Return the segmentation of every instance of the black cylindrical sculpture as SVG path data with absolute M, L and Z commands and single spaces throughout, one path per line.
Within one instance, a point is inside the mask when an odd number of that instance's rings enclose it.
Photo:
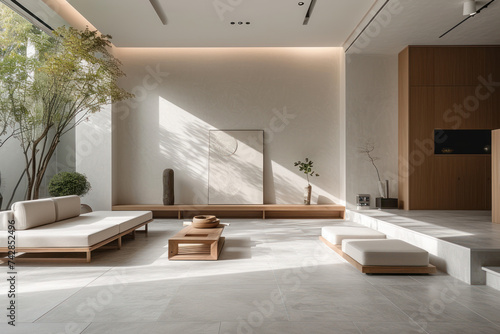
M 2 194 L 0 192 L 0 211 L 2 210 L 2 206 L 3 198 Z M 1 172 L 0 174 L 0 188 L 1 186 Z
M 173 205 L 175 201 L 174 196 L 174 170 L 172 169 L 165 169 L 163 172 L 163 204 L 166 205 Z

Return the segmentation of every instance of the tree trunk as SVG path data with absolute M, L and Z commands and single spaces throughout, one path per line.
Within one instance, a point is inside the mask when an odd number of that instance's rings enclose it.
M 45 173 L 52 157 L 56 149 L 59 142 L 59 134 L 56 134 L 53 138 L 50 146 L 48 150 L 44 156 L 40 156 L 40 162 L 38 170 L 35 179 L 33 191 L 33 199 L 38 199 L 39 197 L 40 186 L 41 186 Z
M 40 188 L 42 182 L 49 163 L 52 156 L 55 151 L 55 147 L 51 147 L 47 153 L 46 158 L 47 156 L 47 160 L 43 162 L 39 171 L 36 176 L 36 180 L 34 184 L 33 195 L 33 199 L 37 199 L 39 198 L 39 194 Z
M 50 153 L 50 158 L 54 151 L 58 141 L 54 139 L 60 135 L 56 134 L 53 139 L 49 151 L 45 155 L 45 144 L 50 129 L 53 125 L 47 125 L 41 135 L 37 139 L 32 142 L 31 147 L 31 174 L 29 171 L 27 172 L 28 182 L 27 192 L 26 196 L 26 200 L 31 200 L 39 198 L 39 188 L 48 163 L 45 157 Z M 43 139 L 44 141 L 43 149 L 41 153 L 42 154 L 37 160 L 38 146 Z M 54 145 L 54 141 L 57 143 Z M 29 153 L 26 152 L 25 155 Z
M 33 142 L 31 150 L 31 174 L 29 171 L 27 172 L 28 184 L 26 198 L 26 200 L 30 200 L 35 198 L 32 198 L 32 197 L 34 182 L 36 175 L 36 171 L 37 161 L 36 157 L 37 145 L 39 141 L 38 139 L 37 141 Z
M 18 181 L 17 182 L 15 187 L 12 193 L 8 203 L 7 202 L 6 210 L 8 210 L 9 209 L 11 205 L 18 188 L 23 178 L 25 173 L 26 173 L 27 169 L 25 169 L 21 175 Z

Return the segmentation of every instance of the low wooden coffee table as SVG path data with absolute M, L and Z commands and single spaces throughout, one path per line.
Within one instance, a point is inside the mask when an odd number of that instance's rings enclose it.
M 214 228 L 201 229 L 195 228 L 191 226 L 187 226 L 178 233 L 169 239 L 169 249 L 168 260 L 217 260 L 225 242 L 225 238 L 221 236 L 225 226 L 220 224 Z

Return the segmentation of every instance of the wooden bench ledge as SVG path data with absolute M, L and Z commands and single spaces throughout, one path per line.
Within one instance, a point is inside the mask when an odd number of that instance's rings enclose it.
M 334 204 L 306 205 L 277 205 L 273 204 L 253 205 L 160 205 L 156 204 L 150 205 L 140 204 L 132 205 L 116 205 L 112 207 L 113 211 L 152 211 L 155 218 L 174 218 L 181 219 L 199 214 L 213 214 L 219 217 L 226 218 L 260 218 L 264 219 L 269 218 L 329 218 L 344 219 L 345 215 L 345 206 Z

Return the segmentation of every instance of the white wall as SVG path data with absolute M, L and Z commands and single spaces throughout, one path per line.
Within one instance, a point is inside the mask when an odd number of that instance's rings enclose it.
M 367 141 L 373 142 L 375 146 L 373 156 L 380 158 L 376 163 L 382 180 L 388 179 L 390 183 L 390 197 L 397 197 L 398 147 L 398 56 L 378 55 L 348 55 L 346 67 L 346 97 L 347 129 L 346 140 L 347 186 L 346 199 L 348 208 L 355 208 L 356 194 L 370 194 L 372 207 L 375 207 L 375 198 L 380 196 L 377 184 L 378 179 L 374 167 L 367 161 L 366 156 L 358 153 L 358 149 Z
M 174 168 L 176 204 L 207 204 L 208 172 L 208 130 L 265 129 L 264 160 L 264 203 L 303 203 L 303 188 L 307 183 L 295 168 L 292 162 L 309 157 L 314 161 L 316 170 L 321 176 L 313 181 L 313 202 L 332 202 L 343 203 L 344 171 L 344 158 L 342 154 L 344 124 L 341 113 L 340 91 L 343 50 L 339 48 L 257 48 L 219 49 L 116 49 L 116 55 L 124 64 L 123 69 L 127 75 L 121 85 L 135 94 L 136 99 L 113 105 L 113 184 L 114 204 L 162 204 L 162 171 L 166 168 Z
M 107 105 L 102 107 L 100 112 L 88 115 L 88 117 L 76 127 L 76 143 L 75 147 L 76 171 L 85 174 L 92 188 L 88 194 L 82 197 L 82 203 L 89 205 L 94 211 L 101 210 L 111 210 L 112 202 L 112 122 L 111 105 Z

